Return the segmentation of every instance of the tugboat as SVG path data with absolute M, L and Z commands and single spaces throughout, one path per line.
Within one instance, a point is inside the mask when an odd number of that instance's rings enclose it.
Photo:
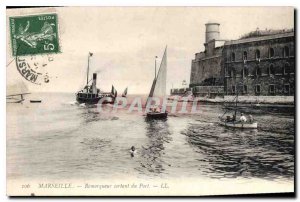
M 76 93 L 76 99 L 78 103 L 93 104 L 97 104 L 102 98 L 106 98 L 103 102 L 102 104 L 105 104 L 114 103 L 115 99 L 116 92 L 113 86 L 112 88 L 112 92 L 101 92 L 100 89 L 98 89 L 96 85 L 97 79 L 97 73 L 93 73 L 92 85 L 89 85 L 89 60 L 93 53 L 89 53 L 88 58 L 87 77 L 87 82 L 84 88 L 83 89 Z

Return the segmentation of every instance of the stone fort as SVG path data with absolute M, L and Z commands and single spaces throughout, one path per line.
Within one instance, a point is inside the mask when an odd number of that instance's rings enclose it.
M 196 53 L 191 65 L 191 71 L 189 88 L 185 89 L 171 89 L 171 94 L 179 94 L 187 90 L 192 90 L 194 95 L 200 97 L 204 96 L 211 98 L 218 96 L 236 95 L 235 94 L 250 96 L 293 96 L 295 93 L 295 62 L 294 33 L 294 29 L 272 30 L 256 30 L 246 34 L 236 40 L 223 40 L 220 38 L 219 23 L 212 22 L 205 24 L 206 28 L 204 48 L 203 52 Z

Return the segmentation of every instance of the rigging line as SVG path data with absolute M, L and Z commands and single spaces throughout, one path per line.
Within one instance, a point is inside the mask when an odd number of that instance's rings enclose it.
M 18 56 L 18 51 L 21 45 L 19 44 L 16 50 L 16 58 Z M 15 57 L 5 66 L 7 67 L 16 59 Z M 27 53 L 27 52 L 28 51 L 24 52 Z
M 14 58 L 5 66 L 7 67 L 16 59 Z
M 230 110 L 228 109 L 227 108 L 221 117 L 222 118 L 227 112 L 228 111 Z M 236 95 L 232 101 L 232 102 L 236 99 L 238 95 Z

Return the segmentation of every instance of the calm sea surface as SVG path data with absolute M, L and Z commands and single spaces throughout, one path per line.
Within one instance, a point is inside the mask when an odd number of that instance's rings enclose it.
M 132 176 L 145 179 L 190 177 L 205 178 L 259 178 L 283 181 L 291 181 L 294 177 L 294 108 L 247 109 L 246 113 L 251 113 L 259 123 L 259 128 L 255 130 L 235 130 L 222 127 L 217 122 L 217 117 L 223 113 L 222 105 L 201 104 L 199 114 L 182 114 L 170 115 L 166 121 L 147 121 L 141 112 L 129 113 L 125 110 L 119 110 L 114 113 L 107 112 L 113 108 L 108 104 L 101 113 L 98 107 L 88 107 L 75 104 L 75 94 L 52 93 L 42 94 L 31 94 L 26 97 L 26 101 L 22 104 L 7 104 L 7 174 L 10 179 L 32 178 L 41 179 L 86 179 L 109 178 L 121 176 Z M 135 146 L 138 151 L 132 158 L 129 151 L 131 146 Z M 29 99 L 43 99 L 42 103 L 37 104 L 29 103 Z M 190 102 L 188 108 L 192 107 Z

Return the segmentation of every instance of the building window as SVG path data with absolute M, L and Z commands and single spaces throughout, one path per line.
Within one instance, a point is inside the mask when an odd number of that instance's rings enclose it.
M 236 71 L 233 67 L 231 70 L 231 77 L 236 78 Z
M 255 92 L 256 94 L 260 94 L 261 90 L 261 86 L 259 84 L 255 86 Z
M 288 95 L 290 94 L 290 85 L 289 84 L 285 84 L 284 87 L 284 93 Z
M 287 46 L 285 46 L 283 50 L 283 57 L 285 58 L 290 56 L 290 54 L 289 47 Z
M 231 77 L 232 77 L 232 71 L 231 67 L 228 67 L 228 76 Z
M 272 58 L 274 57 L 275 53 L 274 49 L 272 48 L 270 48 L 269 51 L 269 57 Z
M 261 51 L 257 50 L 255 52 L 255 59 L 256 61 L 260 61 L 260 52 Z
M 290 67 L 289 63 L 285 63 L 284 70 L 283 69 L 283 74 L 286 75 L 290 73 Z
M 244 62 L 247 61 L 247 52 L 245 50 L 243 53 L 243 60 Z
M 274 75 L 275 75 L 275 69 L 273 64 L 272 63 L 269 67 L 268 72 L 269 76 Z
M 226 66 L 224 70 L 225 70 L 225 76 L 228 76 L 228 67 Z
M 235 62 L 235 53 L 233 51 L 231 54 L 231 61 L 234 62 Z
M 249 75 L 249 70 L 247 65 L 245 65 L 244 68 L 244 75 L 245 77 Z
M 256 76 L 261 76 L 261 69 L 262 68 L 258 67 L 256 69 Z
M 232 87 L 232 94 L 236 94 L 236 86 L 234 84 Z
M 249 86 L 245 85 L 243 87 L 243 94 L 247 94 L 248 92 L 248 87 Z
M 269 93 L 272 95 L 276 94 L 275 93 L 275 85 L 274 84 L 270 84 L 269 87 Z

